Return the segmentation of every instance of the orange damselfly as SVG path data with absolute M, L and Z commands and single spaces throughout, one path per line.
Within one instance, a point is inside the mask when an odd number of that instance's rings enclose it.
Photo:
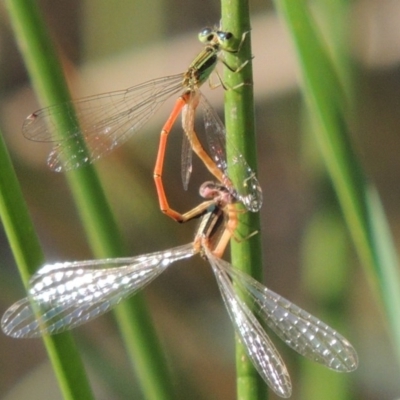
M 23 135 L 32 141 L 53 142 L 53 148 L 49 154 L 47 161 L 51 169 L 58 172 L 74 169 L 93 162 L 122 144 L 142 127 L 167 99 L 182 91 L 162 131 L 154 175 L 162 208 L 164 204 L 165 198 L 161 181 L 161 176 L 167 137 L 178 115 L 183 111 L 183 127 L 187 137 L 186 142 L 190 144 L 182 156 L 182 172 L 184 187 L 187 187 L 191 169 L 190 147 L 194 150 L 212 174 L 221 182 L 251 211 L 257 211 L 261 208 L 262 200 L 261 188 L 253 172 L 242 155 L 233 149 L 230 161 L 225 158 L 225 130 L 222 123 L 207 101 L 202 95 L 199 89 L 202 84 L 207 81 L 216 66 L 222 52 L 236 53 L 242 44 L 233 49 L 234 38 L 232 34 L 217 29 L 205 28 L 199 34 L 199 39 L 205 46 L 184 73 L 155 79 L 124 90 L 95 95 L 47 107 L 37 111 L 28 116 L 23 126 Z M 204 110 L 207 140 L 209 144 L 210 156 L 204 150 L 194 130 L 194 112 L 199 104 Z M 233 185 L 228 168 L 232 166 L 236 169 L 242 169 L 242 181 Z M 57 123 L 60 119 L 67 122 L 62 137 L 57 131 L 58 127 Z
M 185 214 L 184 220 L 201 217 L 200 223 L 192 243 L 162 251 L 134 257 L 57 263 L 45 265 L 34 274 L 29 283 L 28 296 L 12 305 L 2 317 L 1 324 L 4 333 L 15 338 L 32 338 L 47 334 L 55 334 L 75 327 L 87 322 L 108 311 L 152 281 L 174 262 L 199 254 L 211 264 L 223 299 L 234 327 L 247 353 L 258 372 L 275 393 L 284 398 L 290 397 L 292 389 L 290 377 L 284 362 L 260 322 L 265 323 L 272 330 L 289 346 L 302 355 L 335 371 L 350 372 L 357 368 L 358 360 L 355 350 L 347 340 L 333 329 L 315 317 L 269 289 L 225 261 L 221 257 L 237 225 L 236 200 L 224 186 L 209 181 L 201 186 L 200 194 L 207 199 L 194 209 Z

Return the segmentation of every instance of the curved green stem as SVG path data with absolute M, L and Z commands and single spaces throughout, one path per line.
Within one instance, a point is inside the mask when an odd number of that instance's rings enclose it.
M 400 280 L 397 256 L 386 218 L 378 194 L 363 172 L 351 142 L 348 118 L 351 107 L 346 86 L 347 80 L 338 74 L 340 70 L 334 62 L 322 35 L 319 31 L 306 1 L 274 0 L 289 29 L 297 52 L 302 78 L 302 87 L 312 121 L 315 125 L 315 136 L 338 197 L 345 219 L 357 251 L 369 278 L 371 285 L 376 291 L 383 304 L 389 323 L 397 357 L 400 365 L 400 320 L 398 312 L 400 301 Z
M 69 99 L 68 89 L 64 79 L 62 70 L 45 26 L 34 1 L 29 0 L 7 0 L 7 4 L 12 23 L 19 46 L 24 58 L 34 86 L 43 105 L 62 103 Z M 171 380 L 166 365 L 165 359 L 146 309 L 144 302 L 140 296 L 136 295 L 133 299 L 126 301 L 116 309 L 116 316 L 132 363 L 137 369 L 137 373 L 146 397 L 150 399 L 174 399 Z M 90 243 L 95 255 L 102 258 L 120 256 L 125 252 L 121 243 L 119 232 L 97 176 L 93 168 L 89 166 L 67 174 L 67 178 Z M 57 125 L 61 136 L 68 130 L 69 126 L 75 122 L 61 116 L 54 121 Z M 87 397 L 81 395 L 80 399 Z
M 0 134 L 0 214 L 8 239 L 25 286 L 27 285 L 29 278 L 38 267 L 43 264 L 44 256 L 37 237 L 13 167 L 2 136 Z M 51 337 L 43 338 L 45 346 L 52 364 L 62 392 L 65 399 L 76 400 L 94 398 L 85 371 L 81 358 L 70 333 L 64 333 Z

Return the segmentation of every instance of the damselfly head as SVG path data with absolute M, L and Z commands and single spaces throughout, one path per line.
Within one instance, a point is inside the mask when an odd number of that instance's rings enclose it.
M 203 183 L 200 187 L 199 192 L 200 196 L 206 199 L 212 199 L 216 201 L 221 208 L 228 204 L 235 202 L 235 199 L 224 185 L 212 181 L 208 181 Z
M 206 44 L 210 42 L 211 42 L 215 35 L 215 31 L 212 29 L 208 27 L 206 27 L 201 30 L 198 35 L 198 38 L 201 43 Z
M 225 48 L 227 43 L 233 38 L 233 34 L 230 32 L 226 32 L 222 31 L 217 28 L 212 28 L 206 27 L 208 28 L 205 28 L 199 32 L 198 37 L 199 41 L 204 44 L 210 44 L 214 45 L 221 46 L 221 48 Z

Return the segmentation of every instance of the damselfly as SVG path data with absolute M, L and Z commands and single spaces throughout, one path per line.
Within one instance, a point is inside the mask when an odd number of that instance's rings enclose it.
M 29 338 L 62 332 L 87 322 L 106 312 L 153 280 L 174 262 L 199 254 L 211 264 L 223 299 L 235 329 L 257 371 L 274 392 L 285 398 L 291 395 L 291 381 L 284 362 L 260 323 L 265 323 L 288 345 L 302 355 L 338 372 L 350 372 L 357 368 L 358 363 L 357 354 L 349 342 L 336 331 L 302 309 L 262 285 L 246 274 L 233 267 L 221 257 L 237 226 L 237 212 L 234 198 L 223 185 L 207 182 L 201 186 L 201 195 L 208 199 L 185 215 L 190 219 L 201 216 L 201 222 L 192 243 L 163 251 L 135 257 L 58 263 L 45 265 L 31 278 L 27 297 L 17 302 L 6 311 L 1 320 L 2 329 L 7 335 L 17 338 Z
M 226 155 L 226 133 L 224 125 L 218 115 L 199 90 L 195 93 L 191 93 L 191 102 L 184 105 L 183 122 L 186 133 L 185 137 L 190 141 L 190 145 L 206 164 L 209 170 L 230 193 L 232 197 L 239 200 L 249 210 L 255 212 L 261 208 L 263 198 L 261 187 L 255 174 L 247 163 L 244 157 L 230 144 L 231 149 L 229 162 Z M 160 150 L 158 155 L 154 172 L 154 178 L 161 210 L 172 218 L 180 222 L 185 222 L 181 214 L 170 208 L 165 193 L 162 178 L 163 163 L 167 137 L 173 123 L 177 117 L 178 113 L 172 113 L 161 132 L 169 132 L 161 135 Z M 194 127 L 195 109 L 193 105 L 194 100 L 201 105 L 208 146 L 213 159 L 211 159 L 202 147 L 193 128 Z M 187 156 L 182 155 L 182 171 L 187 170 Z M 185 96 L 181 96 L 180 100 L 185 102 Z M 233 184 L 230 177 L 239 184 Z
M 262 203 L 261 190 L 255 175 L 241 154 L 233 149 L 230 155 L 230 161 L 225 158 L 225 131 L 221 122 L 199 90 L 200 86 L 207 81 L 217 64 L 221 51 L 235 53 L 240 49 L 241 43 L 234 48 L 235 39 L 231 33 L 215 29 L 205 28 L 199 34 L 199 39 L 205 46 L 184 73 L 155 79 L 124 90 L 101 94 L 51 106 L 37 111 L 28 116 L 23 126 L 24 136 L 34 141 L 51 142 L 53 146 L 47 161 L 51 169 L 58 172 L 74 169 L 93 162 L 122 144 L 143 126 L 168 98 L 178 93 L 182 92 L 162 130 L 154 177 L 159 188 L 167 137 L 178 115 L 183 111 L 182 122 L 186 137 L 182 154 L 182 175 L 184 187 L 187 187 L 191 169 L 191 149 L 193 149 L 211 173 L 231 191 L 233 195 L 238 197 L 250 211 L 258 211 Z M 194 114 L 199 104 L 203 109 L 211 157 L 205 152 L 194 130 Z M 233 166 L 236 171 L 241 170 L 241 182 L 234 182 L 238 187 L 234 188 L 228 173 L 228 164 Z M 59 131 L 60 125 L 65 128 L 62 136 Z M 160 197 L 160 205 L 164 201 Z

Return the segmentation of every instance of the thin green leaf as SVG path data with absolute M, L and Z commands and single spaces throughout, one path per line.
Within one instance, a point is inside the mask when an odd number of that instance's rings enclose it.
M 28 0 L 9 0 L 7 4 L 19 46 L 24 58 L 33 83 L 43 105 L 56 104 L 69 100 L 69 95 L 59 62 L 44 24 L 37 9 L 35 2 Z M 136 367 L 143 391 L 148 399 L 170 399 L 174 398 L 171 380 L 168 373 L 165 360 L 142 298 L 137 295 L 134 299 L 125 302 L 116 309 L 116 315 L 132 364 Z M 90 166 L 66 175 L 92 248 L 97 257 L 110 257 L 119 256 L 124 253 L 117 227 L 94 169 Z M 61 116 L 56 122 L 61 135 L 72 121 Z
M 19 270 L 26 286 L 30 276 L 44 261 L 44 257 L 30 217 L 14 170 L 2 136 L 0 134 L 0 215 Z M 56 336 L 43 338 L 45 346 L 61 388 L 64 398 L 73 400 L 94 398 L 92 394 L 81 358 L 70 334 L 66 333 Z
M 306 1 L 275 0 L 275 2 L 290 31 L 298 55 L 298 59 L 301 69 L 304 93 L 312 120 L 315 125 L 316 138 L 339 199 L 346 221 L 357 250 L 374 288 L 378 288 L 379 297 L 383 302 L 399 362 L 400 362 L 400 327 L 398 315 L 398 304 L 400 304 L 400 292 L 398 266 L 389 230 L 378 195 L 363 173 L 351 144 L 347 119 L 350 108 L 343 82 L 336 69 L 321 35 L 316 26 Z

